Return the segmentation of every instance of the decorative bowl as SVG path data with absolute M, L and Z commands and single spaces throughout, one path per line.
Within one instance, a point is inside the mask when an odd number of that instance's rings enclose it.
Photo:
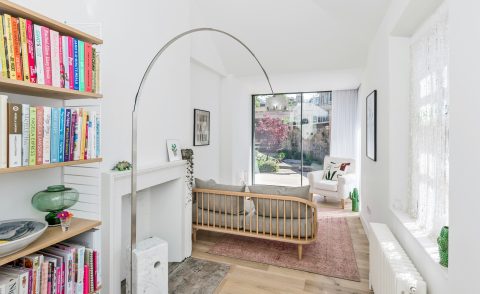
M 47 222 L 43 221 L 39 221 L 34 219 L 14 219 L 10 220 L 6 220 L 0 221 L 0 257 L 6 256 L 21 250 L 27 246 L 34 241 L 44 233 L 48 226 Z

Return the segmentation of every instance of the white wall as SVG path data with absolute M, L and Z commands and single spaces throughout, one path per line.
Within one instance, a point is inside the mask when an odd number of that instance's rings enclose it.
M 191 88 L 192 108 L 200 109 L 210 111 L 210 145 L 206 146 L 197 146 L 193 147 L 194 155 L 194 167 L 195 177 L 203 179 L 211 179 L 220 180 L 220 145 L 221 141 L 220 134 L 220 116 L 221 86 L 223 77 L 203 65 L 192 59 L 191 64 Z M 193 115 L 193 109 L 190 115 Z

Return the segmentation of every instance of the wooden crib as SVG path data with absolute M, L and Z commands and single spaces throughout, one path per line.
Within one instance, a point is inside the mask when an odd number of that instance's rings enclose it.
M 196 242 L 196 232 L 200 230 L 211 231 L 236 235 L 259 238 L 296 244 L 298 248 L 298 258 L 302 259 L 302 245 L 314 242 L 317 235 L 317 205 L 311 201 L 299 197 L 291 196 L 259 194 L 247 192 L 238 192 L 204 189 L 193 189 L 193 241 Z

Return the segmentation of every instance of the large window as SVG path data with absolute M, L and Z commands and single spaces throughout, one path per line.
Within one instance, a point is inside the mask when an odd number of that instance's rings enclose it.
M 416 221 L 418 226 L 433 237 L 439 233 L 441 226 L 448 224 L 448 183 L 449 179 L 448 140 L 448 109 L 449 97 L 448 66 L 447 17 L 446 13 L 439 11 L 428 20 L 426 25 L 414 36 L 411 47 L 411 84 L 410 119 L 411 137 L 410 152 L 411 156 L 410 167 L 410 198 L 408 204 L 408 212 Z
M 323 169 L 323 158 L 330 153 L 330 127 L 332 96 L 332 92 L 310 92 L 308 93 L 296 93 L 272 95 L 252 95 L 253 123 L 253 180 L 254 184 L 264 184 L 293 186 L 308 185 L 307 172 Z

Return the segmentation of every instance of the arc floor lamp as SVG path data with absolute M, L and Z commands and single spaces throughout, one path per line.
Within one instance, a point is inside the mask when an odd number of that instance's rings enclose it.
M 189 30 L 179 34 L 167 42 L 155 55 L 149 64 L 143 75 L 135 97 L 135 100 L 132 112 L 132 157 L 131 164 L 132 162 L 131 181 L 131 237 L 130 268 L 130 293 L 135 294 L 132 280 L 134 276 L 133 269 L 133 255 L 136 248 L 137 238 L 136 222 L 137 214 L 137 171 L 138 167 L 137 160 L 137 144 L 138 146 L 137 137 L 138 105 L 139 105 L 143 87 L 148 77 L 151 70 L 158 59 L 167 48 L 175 42 L 185 36 L 198 32 L 216 32 L 227 36 L 235 40 L 247 50 L 253 57 L 262 70 L 273 96 L 274 93 L 268 74 L 257 57 L 249 47 L 239 39 L 231 34 L 218 29 L 205 27 L 206 28 L 197 28 Z

